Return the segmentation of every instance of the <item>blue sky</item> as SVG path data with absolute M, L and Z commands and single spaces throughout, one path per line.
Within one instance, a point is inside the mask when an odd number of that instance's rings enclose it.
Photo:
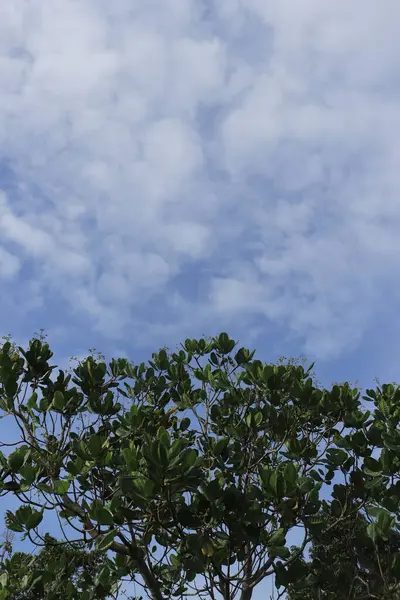
M 395 381 L 398 373 L 400 235 L 399 49 L 398 32 L 400 5 L 396 0 L 386 0 L 384 8 L 374 0 L 217 0 L 51 0 L 15 0 L 0 4 L 0 331 L 23 343 L 38 329 L 44 327 L 61 363 L 94 347 L 108 354 L 144 359 L 160 346 L 172 347 L 187 336 L 212 335 L 224 329 L 266 360 L 303 353 L 316 363 L 317 376 L 323 383 L 349 379 L 369 386 L 374 376 Z

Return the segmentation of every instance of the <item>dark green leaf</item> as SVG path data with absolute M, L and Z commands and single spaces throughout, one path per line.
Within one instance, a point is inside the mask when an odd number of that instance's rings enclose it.
M 61 391 L 57 391 L 54 393 L 53 400 L 53 404 L 55 408 L 61 411 L 62 411 L 65 406 L 65 399 L 63 394 Z
M 371 457 L 366 457 L 364 460 L 363 471 L 368 475 L 377 476 L 381 474 L 382 472 L 382 467 L 379 461 Z
M 285 464 L 283 474 L 284 472 L 284 478 L 288 485 L 293 486 L 295 483 L 297 479 L 297 470 L 295 466 L 292 462 L 289 462 Z
M 95 457 L 99 456 L 101 454 L 103 441 L 104 441 L 99 435 L 93 434 L 95 435 L 90 436 L 88 440 L 87 441 L 87 446 L 90 453 Z
M 290 552 L 288 548 L 283 546 L 271 546 L 268 550 L 269 557 L 272 558 L 280 557 L 281 558 L 286 558 L 290 556 Z
M 192 449 L 185 452 L 184 457 L 182 462 L 182 466 L 184 470 L 187 470 L 193 467 L 196 461 L 198 455 L 197 454 L 196 450 Z
M 283 528 L 279 528 L 279 529 L 270 535 L 268 539 L 268 546 L 276 546 L 280 547 L 285 545 L 286 540 L 286 536 L 285 529 Z
M 116 534 L 116 530 L 112 530 L 100 537 L 96 540 L 96 546 L 99 551 L 104 551 L 108 549 L 112 546 Z
M 39 511 L 33 510 L 32 513 L 26 521 L 25 523 L 27 530 L 33 529 L 39 525 L 43 518 L 43 511 Z

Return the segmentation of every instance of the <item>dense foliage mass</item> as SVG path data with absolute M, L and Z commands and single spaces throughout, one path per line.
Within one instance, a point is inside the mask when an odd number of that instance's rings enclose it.
M 0 493 L 15 495 L 22 504 L 15 512 L 7 511 L 6 526 L 37 543 L 43 540 L 46 514 L 57 514 L 64 526 L 64 535 L 106 554 L 94 581 L 82 582 L 81 591 L 71 579 L 64 597 L 91 600 L 113 590 L 122 578 L 134 580 L 155 600 L 184 598 L 195 591 L 199 597 L 250 600 L 254 589 L 272 574 L 277 588 L 310 597 L 310 589 L 321 593 L 319 572 L 307 564 L 303 556 L 310 541 L 323 547 L 343 523 L 354 522 L 360 514 L 366 519 L 365 540 L 372 554 L 398 531 L 400 488 L 399 388 L 388 384 L 367 391 L 362 405 L 360 391 L 346 384 L 321 389 L 303 366 L 294 364 L 264 364 L 224 333 L 213 339 L 187 340 L 177 352 L 158 351 L 147 364 L 132 365 L 127 359 L 114 359 L 108 364 L 92 355 L 79 363 L 71 374 L 52 366 L 52 353 L 46 341 L 34 338 L 25 350 L 6 342 L 0 351 L 0 408 L 4 416 L 17 422 L 19 434 L 16 444 L 0 456 Z M 379 575 L 386 590 L 400 574 L 400 553 L 394 550 Z M 47 597 L 56 599 L 55 566 L 50 562 L 39 576 Z M 293 530 L 304 532 L 301 544 L 288 547 L 288 537 Z M 27 591 L 39 582 L 32 575 L 23 582 Z M 0 596 L 7 597 L 8 580 L 1 578 Z M 359 589 L 353 579 L 348 593 Z
M 43 600 L 50 595 L 56 600 L 63 600 L 68 597 L 73 585 L 74 595 L 74 600 L 80 600 L 84 591 L 88 586 L 94 588 L 96 584 L 96 578 L 101 568 L 104 558 L 103 553 L 93 550 L 87 551 L 82 543 L 67 543 L 49 537 L 45 539 L 43 547 L 34 555 L 23 552 L 12 552 L 12 546 L 6 542 L 2 545 L 4 549 L 0 569 L 0 580 L 3 586 L 3 597 L 9 600 Z M 107 597 L 107 590 L 101 595 L 102 590 L 97 585 L 98 598 Z M 47 595 L 46 589 L 53 593 Z
M 374 540 L 368 533 L 369 521 L 359 512 L 355 512 L 338 523 L 332 515 L 328 517 L 322 533 L 312 541 L 310 560 L 303 562 L 312 577 L 312 584 L 305 589 L 296 590 L 294 586 L 289 586 L 288 600 L 345 600 L 349 599 L 356 600 L 378 599 L 383 600 L 400 600 L 400 586 L 398 570 L 393 569 L 393 564 L 400 551 L 400 532 L 393 531 L 387 535 Z

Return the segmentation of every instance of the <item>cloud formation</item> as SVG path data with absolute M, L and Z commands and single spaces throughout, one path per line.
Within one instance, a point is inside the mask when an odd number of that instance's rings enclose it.
M 328 358 L 357 345 L 383 297 L 397 298 L 392 274 L 399 271 L 400 149 L 396 128 L 400 106 L 398 28 L 400 5 L 394 0 L 387 0 L 384 11 L 374 0 L 337 1 L 195 0 L 108 1 L 104 0 L 15 0 L 0 5 L 0 279 L 8 297 L 1 300 L 6 323 L 30 309 L 37 323 L 52 312 L 52 326 L 83 319 L 104 336 L 122 341 L 132 327 L 138 340 L 167 340 L 170 335 L 219 330 L 223 324 L 264 331 L 277 322 L 289 336 L 299 336 L 307 352 Z

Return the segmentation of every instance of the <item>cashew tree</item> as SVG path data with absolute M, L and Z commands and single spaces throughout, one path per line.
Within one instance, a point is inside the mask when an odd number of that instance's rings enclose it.
M 161 348 L 147 363 L 134 364 L 125 359 L 114 359 L 109 363 L 90 355 L 68 373 L 52 364 L 53 354 L 45 340 L 33 338 L 26 349 L 5 341 L 0 352 L 0 408 L 5 421 L 14 420 L 18 432 L 13 446 L 5 444 L 0 459 L 0 494 L 13 495 L 21 502 L 17 510 L 6 513 L 6 526 L 37 544 L 44 543 L 47 517 L 52 514 L 58 517 L 63 538 L 104 553 L 104 562 L 94 582 L 88 581 L 80 597 L 89 600 L 113 593 L 122 580 L 134 582 L 153 600 L 190 597 L 250 600 L 256 587 L 271 575 L 279 589 L 308 589 L 318 582 L 303 560 L 309 541 L 325 534 L 327 529 L 359 512 L 372 515 L 367 531 L 372 540 L 387 536 L 399 526 L 400 471 L 399 388 L 388 384 L 366 392 L 363 404 L 360 391 L 346 383 L 326 389 L 316 385 L 309 370 L 298 364 L 266 364 L 255 358 L 255 352 L 239 346 L 225 332 L 212 339 L 187 339 L 174 353 Z M 51 563 L 41 573 L 47 598 L 57 598 Z M 302 540 L 295 546 L 287 543 L 292 531 L 302 532 Z M 399 553 L 393 553 L 391 568 L 400 576 Z M 65 597 L 78 597 L 73 581 L 69 584 Z

